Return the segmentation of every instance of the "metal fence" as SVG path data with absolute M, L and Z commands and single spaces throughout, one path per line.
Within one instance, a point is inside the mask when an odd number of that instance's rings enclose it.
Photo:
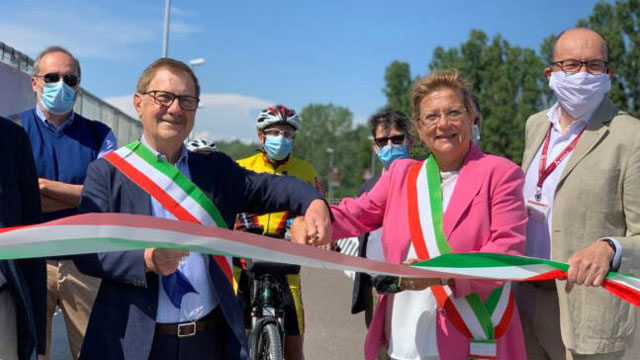
M 78 113 L 89 119 L 102 121 L 114 131 L 120 145 L 126 144 L 140 138 L 142 131 L 142 127 L 140 121 L 126 114 L 114 106 L 107 103 L 83 88 L 78 93 L 74 109 Z M 0 72 L 14 72 L 5 78 L 11 79 L 0 82 L 0 88 L 4 88 L 3 97 L 8 93 L 18 94 L 30 88 L 30 75 L 35 61 L 25 54 L 0 41 L 0 63 L 8 66 L 0 66 Z M 0 115 L 6 116 L 35 106 L 36 100 L 35 96 L 15 102 L 6 101 L 4 108 L 0 105 Z M 17 91 L 11 91 L 13 87 Z

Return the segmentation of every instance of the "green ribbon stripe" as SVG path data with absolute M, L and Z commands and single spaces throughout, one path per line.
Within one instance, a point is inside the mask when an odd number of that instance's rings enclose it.
M 473 268 L 480 267 L 494 267 L 517 266 L 546 264 L 564 271 L 568 270 L 569 265 L 567 264 L 550 260 L 514 255 L 498 253 L 489 253 L 478 252 L 474 253 L 467 253 L 445 254 L 438 257 L 416 263 L 415 266 L 440 267 Z

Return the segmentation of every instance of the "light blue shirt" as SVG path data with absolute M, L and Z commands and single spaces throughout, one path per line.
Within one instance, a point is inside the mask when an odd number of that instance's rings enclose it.
M 40 107 L 41 106 L 36 106 L 36 114 L 41 121 L 49 128 L 57 133 L 61 132 L 73 123 L 75 116 L 75 112 L 72 111 L 67 119 L 59 126 L 57 126 L 52 122 L 47 119 Z M 115 135 L 111 129 L 105 137 L 98 154 L 98 158 L 99 158 L 108 153 L 117 149 L 117 143 Z
M 181 306 L 179 309 L 175 307 L 167 295 L 163 287 L 161 279 L 159 274 L 158 309 L 156 319 L 156 323 L 172 323 L 192 321 L 203 317 L 213 310 L 218 304 L 210 278 L 208 268 L 211 257 L 205 254 L 195 253 L 191 252 L 185 260 L 181 262 L 178 268 L 186 277 L 197 291 L 197 294 L 193 293 L 189 293 L 183 296 Z M 161 218 L 177 220 L 177 219 L 156 200 L 151 196 L 151 210 L 152 216 Z M 175 165 L 187 178 L 191 179 L 187 161 L 188 157 L 187 150 L 183 145 L 179 159 Z M 164 160 L 168 160 L 165 155 L 159 153 L 150 147 L 142 135 L 140 142 L 144 145 L 156 156 Z

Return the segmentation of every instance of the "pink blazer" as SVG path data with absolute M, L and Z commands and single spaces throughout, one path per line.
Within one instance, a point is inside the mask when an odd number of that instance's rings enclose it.
M 444 232 L 454 252 L 485 252 L 523 254 L 525 246 L 525 226 L 527 218 L 523 196 L 524 176 L 519 166 L 504 158 L 484 154 L 473 144 L 463 163 L 454 191 L 443 218 Z M 382 227 L 382 244 L 386 262 L 402 263 L 408 253 L 411 240 L 408 226 L 407 177 L 409 167 L 417 161 L 411 160 L 398 160 L 385 172 L 372 190 L 356 199 L 346 198 L 337 206 L 332 206 L 332 212 L 335 218 L 333 225 L 333 239 L 355 236 Z M 439 352 L 443 360 L 466 359 L 469 354 L 469 340 L 455 329 L 445 316 L 443 310 L 438 310 L 437 323 L 437 335 Z M 516 308 L 507 333 L 497 341 L 499 359 L 526 359 L 522 330 L 518 313 Z M 380 299 L 365 341 L 365 360 L 375 359 L 381 345 L 388 343 L 384 333 L 385 314 L 389 295 L 382 295 Z M 484 300 L 499 282 L 482 280 L 455 280 L 454 296 L 462 296 L 476 291 Z

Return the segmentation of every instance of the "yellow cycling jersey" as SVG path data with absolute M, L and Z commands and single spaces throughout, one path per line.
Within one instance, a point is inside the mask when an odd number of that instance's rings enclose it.
M 310 184 L 324 194 L 315 170 L 310 163 L 290 156 L 287 161 L 274 168 L 273 164 L 269 161 L 264 153 L 258 153 L 250 157 L 238 160 L 237 163 L 244 168 L 259 173 L 268 173 L 278 175 L 290 175 Z M 289 217 L 289 212 L 284 212 L 272 213 L 255 216 L 252 220 L 257 225 L 263 226 L 264 230 L 264 234 L 280 234 L 284 235 L 286 228 L 286 222 Z

